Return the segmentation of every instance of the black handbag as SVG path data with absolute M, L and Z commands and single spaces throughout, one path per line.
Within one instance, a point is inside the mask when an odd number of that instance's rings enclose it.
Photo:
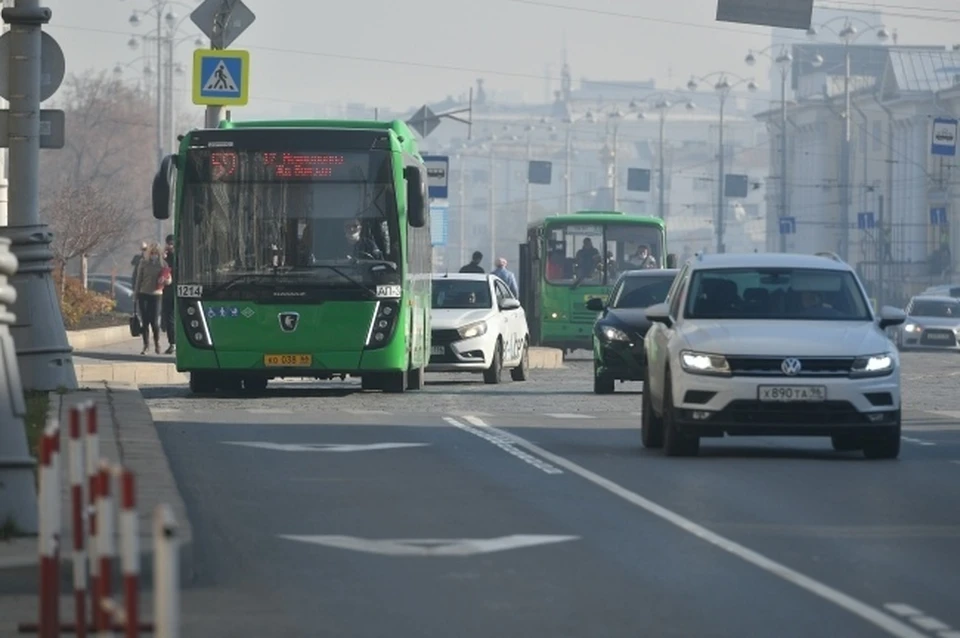
M 135 313 L 131 317 L 129 321 L 129 326 L 130 332 L 132 337 L 138 337 L 142 335 L 143 326 L 141 321 L 138 315 Z

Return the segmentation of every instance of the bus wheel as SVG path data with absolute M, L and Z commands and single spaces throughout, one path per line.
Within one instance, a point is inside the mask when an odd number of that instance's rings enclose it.
M 386 393 L 403 393 L 408 386 L 408 371 L 402 371 L 400 372 L 395 372 L 385 373 L 382 382 L 382 390 Z
M 419 368 L 408 371 L 407 388 L 409 390 L 422 390 L 425 384 L 424 377 L 424 366 L 420 366 Z
M 213 373 L 205 372 L 195 371 L 190 373 L 189 387 L 192 394 L 212 394 L 216 392 L 217 388 L 217 378 Z

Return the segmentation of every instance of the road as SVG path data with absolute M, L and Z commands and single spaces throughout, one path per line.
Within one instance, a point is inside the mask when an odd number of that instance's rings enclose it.
M 858 454 L 834 454 L 826 440 L 761 438 L 705 441 L 699 459 L 667 459 L 638 445 L 639 386 L 628 384 L 606 398 L 591 394 L 589 361 L 571 361 L 565 370 L 537 371 L 529 382 L 487 386 L 472 377 L 429 375 L 426 391 L 398 396 L 359 392 L 350 381 L 315 385 L 279 384 L 259 398 L 190 398 L 182 387 L 144 389 L 194 527 L 197 579 L 184 598 L 184 635 L 283 636 L 631 636 L 880 636 L 960 638 L 960 613 L 955 604 L 960 586 L 960 510 L 956 505 L 960 472 L 960 397 L 955 390 L 960 368 L 957 356 L 907 352 L 904 359 L 905 443 L 899 462 L 867 462 Z

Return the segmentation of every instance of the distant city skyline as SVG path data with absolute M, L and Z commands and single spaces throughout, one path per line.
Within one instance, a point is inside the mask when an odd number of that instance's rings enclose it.
M 541 101 L 559 87 L 562 49 L 567 49 L 575 86 L 584 78 L 603 83 L 653 79 L 660 88 L 681 88 L 691 75 L 702 75 L 721 70 L 756 78 L 763 90 L 770 90 L 769 62 L 763 59 L 753 69 L 742 63 L 747 51 L 771 45 L 773 29 L 714 22 L 716 0 L 688 0 L 634 9 L 624 0 L 570 0 L 566 3 L 534 0 L 497 0 L 482 7 L 471 3 L 434 0 L 408 0 L 400 20 L 371 19 L 371 15 L 396 16 L 395 4 L 380 0 L 327 6 L 302 0 L 288 0 L 281 5 L 263 0 L 245 0 L 258 19 L 233 45 L 251 52 L 251 101 L 248 107 L 233 109 L 237 117 L 280 115 L 333 103 L 359 103 L 404 111 L 422 104 L 466 93 L 478 78 L 484 78 L 488 94 L 514 101 Z M 67 57 L 69 73 L 125 65 L 125 76 L 135 76 L 141 52 L 126 48 L 131 35 L 151 31 L 147 17 L 137 29 L 127 23 L 131 10 L 151 8 L 152 0 L 101 0 L 94 4 L 65 0 L 49 0 L 54 18 L 46 29 L 58 39 Z M 959 40 L 960 10 L 952 0 L 898 0 L 897 5 L 852 0 L 848 2 L 817 2 L 818 6 L 852 12 L 886 11 L 887 27 L 897 30 L 900 43 L 950 45 Z M 186 72 L 177 84 L 177 103 L 192 108 L 189 98 L 189 79 L 193 38 L 200 33 L 187 18 L 178 32 L 184 36 L 175 56 Z M 196 2 L 171 4 L 179 18 L 185 18 Z M 791 32 L 796 41 L 807 41 L 802 31 Z

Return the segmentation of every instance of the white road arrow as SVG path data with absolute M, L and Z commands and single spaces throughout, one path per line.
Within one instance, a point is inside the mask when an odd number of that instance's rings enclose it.
M 429 445 L 425 443 L 409 443 L 393 442 L 369 444 L 301 444 L 297 443 L 289 444 L 249 441 L 223 441 L 224 444 L 287 452 L 356 452 L 419 447 Z
M 461 557 L 570 541 L 577 540 L 579 536 L 543 535 L 513 535 L 488 539 L 368 539 L 356 537 L 331 535 L 306 536 L 294 535 L 280 535 L 285 539 L 356 551 L 393 556 Z

